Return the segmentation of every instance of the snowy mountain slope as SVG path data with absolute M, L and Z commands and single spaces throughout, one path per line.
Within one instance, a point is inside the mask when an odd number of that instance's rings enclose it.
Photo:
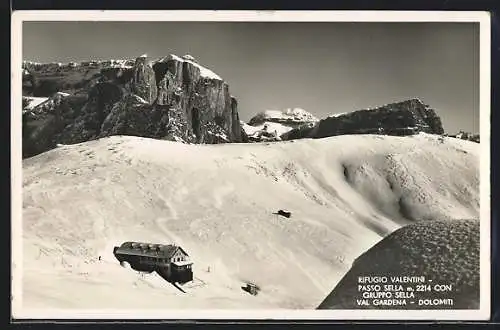
M 420 219 L 461 218 L 478 217 L 478 184 L 479 144 L 448 138 L 442 141 L 436 136 L 421 134 L 412 137 L 364 136 L 343 136 L 314 140 L 307 139 L 276 144 L 189 145 L 145 138 L 116 136 L 69 146 L 63 146 L 23 161 L 23 303 L 25 307 L 90 308 L 316 308 L 350 267 L 355 258 L 400 226 Z M 126 240 L 179 244 L 189 253 L 194 263 L 195 282 L 186 284 L 186 295 L 153 274 L 141 275 L 119 266 L 112 254 L 112 248 Z M 261 286 L 260 295 L 250 296 L 240 288 L 247 280 Z M 293 212 L 290 220 L 273 215 L 279 208 Z M 405 207 L 399 213 L 397 207 L 401 198 Z M 390 177 L 394 170 L 401 175 L 399 179 Z M 463 191 L 469 191 L 468 199 L 461 198 Z M 454 174 L 445 174 L 446 167 Z M 390 181 L 392 189 L 385 188 Z
M 479 221 L 473 220 L 457 220 L 452 222 L 448 221 L 437 220 L 435 221 L 425 221 L 403 227 L 385 238 L 357 259 L 352 268 L 319 307 L 319 309 L 357 309 L 362 308 L 379 309 L 479 309 L 479 282 L 480 278 L 479 263 L 480 244 Z M 407 305 L 387 305 L 376 303 L 377 299 L 366 299 L 373 302 L 369 305 L 358 306 L 356 299 L 360 299 L 361 295 L 358 290 L 358 278 L 363 276 L 382 277 L 392 278 L 413 274 L 418 277 L 425 276 L 426 285 L 441 284 L 452 285 L 453 291 L 439 291 L 415 292 L 415 299 L 408 299 Z M 453 299 L 453 304 L 433 306 L 418 304 L 419 299 Z M 385 299 L 378 299 L 379 303 Z

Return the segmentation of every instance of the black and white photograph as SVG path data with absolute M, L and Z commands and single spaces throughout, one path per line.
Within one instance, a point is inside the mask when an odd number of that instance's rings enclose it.
M 490 311 L 489 54 L 489 16 L 480 12 L 371 12 L 217 12 L 207 11 L 159 12 L 18 12 L 13 17 L 12 75 L 12 152 L 13 302 L 14 318 L 164 318 L 409 319 L 487 319 Z

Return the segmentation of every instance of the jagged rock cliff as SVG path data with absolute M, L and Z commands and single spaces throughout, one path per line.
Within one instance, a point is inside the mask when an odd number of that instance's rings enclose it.
M 441 121 L 435 111 L 417 98 L 395 103 L 393 103 L 372 109 L 359 110 L 353 112 L 336 115 L 320 120 L 315 126 L 305 125 L 284 134 L 280 137 L 284 140 L 303 138 L 321 138 L 338 135 L 349 134 L 373 134 L 396 135 L 411 135 L 420 132 L 424 132 L 432 134 L 443 134 L 444 132 Z
M 28 157 L 55 147 L 59 143 L 63 144 L 76 143 L 111 135 L 133 135 L 191 143 L 221 143 L 242 141 L 242 129 L 240 125 L 236 99 L 230 95 L 228 84 L 213 72 L 198 64 L 192 56 L 187 55 L 182 58 L 172 55 L 150 63 L 144 54 L 135 60 L 116 60 L 61 64 L 57 63 L 43 64 L 28 62 L 23 62 L 23 94 L 26 100 L 23 115 L 23 156 Z M 53 99 L 55 95 L 65 95 L 50 104 L 42 99 Z M 45 104 L 43 108 L 36 103 Z

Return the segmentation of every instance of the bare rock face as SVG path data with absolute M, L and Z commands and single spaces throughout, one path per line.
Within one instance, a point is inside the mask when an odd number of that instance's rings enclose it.
M 114 60 L 64 64 L 56 63 L 43 64 L 28 62 L 23 63 L 23 96 L 32 98 L 53 97 L 54 93 L 64 92 L 68 96 L 66 101 L 48 108 L 26 108 L 23 112 L 23 157 L 29 157 L 55 147 L 58 143 L 65 144 L 77 143 L 116 134 L 141 136 L 190 143 L 216 143 L 239 142 L 243 139 L 238 113 L 236 100 L 231 97 L 228 84 L 212 71 L 202 66 L 190 55 L 180 58 L 173 54 L 149 64 L 147 57 L 144 55 L 133 60 Z
M 479 285 L 480 277 L 479 266 L 480 236 L 478 220 L 440 220 L 438 221 L 424 221 L 405 226 L 389 235 L 358 258 L 353 264 L 351 269 L 319 306 L 318 309 L 479 309 Z M 389 291 L 381 289 L 377 294 L 373 285 L 378 285 L 382 288 L 386 285 L 393 285 L 390 298 L 379 293 Z M 451 290 L 440 291 L 435 289 L 435 285 L 451 285 Z M 397 298 L 395 291 L 401 292 Z M 380 283 L 385 277 L 386 283 Z M 398 284 L 402 287 L 397 291 Z M 432 305 L 432 302 L 442 303 Z
M 248 142 L 248 137 L 246 133 L 243 128 L 243 126 L 240 119 L 237 107 L 238 105 L 237 99 L 235 97 L 231 96 L 231 100 L 232 120 L 232 125 L 231 130 L 234 135 L 239 137 L 239 142 Z
M 23 111 L 22 118 L 22 151 L 23 157 L 29 157 L 55 147 L 59 141 L 67 141 L 68 137 L 61 137 L 66 127 L 71 127 L 77 118 L 81 116 L 87 102 L 87 95 L 83 94 L 65 95 L 67 96 L 58 99 L 57 102 L 50 102 L 55 99 L 57 94 L 49 98 L 39 106 L 27 111 Z M 79 136 L 85 135 L 85 132 L 80 132 Z
M 293 130 L 283 135 L 282 139 L 287 140 L 301 138 L 321 138 L 338 135 L 353 134 L 371 134 L 400 135 L 400 136 L 417 134 L 419 132 L 424 132 L 432 134 L 443 134 L 444 132 L 441 121 L 434 110 L 417 98 L 390 104 L 372 109 L 360 110 L 344 114 L 336 115 L 323 119 L 313 126 L 303 126 Z
M 149 103 L 153 103 L 156 99 L 157 95 L 156 81 L 155 74 L 153 69 L 147 62 L 147 56 L 142 56 L 137 58 L 133 70 L 133 75 L 131 83 L 131 92 L 137 95 L 145 100 Z
M 155 106 L 151 105 L 143 99 L 136 95 L 130 94 L 121 99 L 120 101 L 114 104 L 109 114 L 103 122 L 99 136 L 100 137 L 115 135 L 125 135 L 138 136 L 152 138 L 169 139 L 171 121 L 174 121 L 175 109 L 171 109 L 167 107 Z M 181 132 L 188 129 L 185 127 L 181 127 L 179 134 L 181 138 L 187 139 Z
M 240 142 L 242 138 L 237 109 L 237 102 L 230 96 L 228 84 L 214 73 L 198 64 L 190 55 L 182 58 L 171 55 L 156 62 L 153 66 L 158 84 L 158 104 L 167 105 L 172 108 L 178 109 L 183 116 L 183 120 L 187 122 L 193 135 L 193 141 L 197 143 L 209 143 Z

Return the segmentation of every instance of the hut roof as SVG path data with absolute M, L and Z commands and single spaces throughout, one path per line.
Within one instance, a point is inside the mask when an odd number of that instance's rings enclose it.
M 124 242 L 116 251 L 116 253 L 134 255 L 139 255 L 166 258 L 170 258 L 180 249 L 185 255 L 189 255 L 180 247 L 175 245 L 170 244 L 166 245 L 162 244 L 157 244 L 138 242 Z

